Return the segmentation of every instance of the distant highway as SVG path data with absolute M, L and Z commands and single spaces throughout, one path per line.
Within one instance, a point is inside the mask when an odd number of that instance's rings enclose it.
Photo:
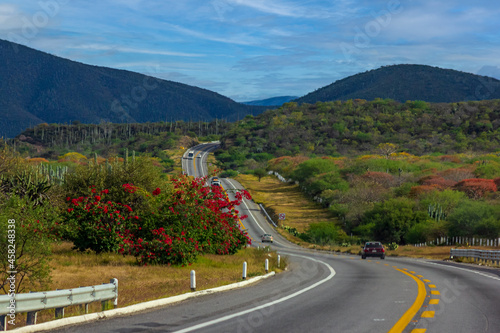
M 85 325 L 67 328 L 57 332 L 114 332 L 118 333 L 141 332 L 322 332 L 392 332 L 464 332 L 468 333 L 487 332 L 500 333 L 500 270 L 428 260 L 388 257 L 384 260 L 362 260 L 356 255 L 343 255 L 305 250 L 287 241 L 267 223 L 254 201 L 244 200 L 238 211 L 249 216 L 243 222 L 253 240 L 253 246 L 261 246 L 260 237 L 263 233 L 271 233 L 275 240 L 271 247 L 288 259 L 289 267 L 287 271 L 253 286 L 217 294 L 203 296 L 177 304 L 131 316 L 101 321 Z M 206 174 L 206 155 L 218 147 L 216 143 L 192 147 L 193 157 L 183 159 L 183 168 L 188 175 L 201 176 Z M 231 197 L 236 189 L 242 189 L 241 184 L 231 179 L 221 179 L 222 185 Z

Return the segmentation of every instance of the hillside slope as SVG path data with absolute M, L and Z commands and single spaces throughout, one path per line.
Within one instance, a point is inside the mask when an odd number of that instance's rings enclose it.
M 340 100 L 359 99 L 374 100 L 375 98 L 390 99 L 401 102 L 419 100 L 438 103 L 442 101 L 446 103 L 473 100 L 500 99 L 500 81 L 490 77 L 476 75 L 449 69 L 443 69 L 431 66 L 403 64 L 383 67 L 344 78 L 295 100 L 299 103 L 310 103 Z
M 0 104 L 0 136 L 13 137 L 26 128 L 42 122 L 53 123 L 69 123 L 76 120 L 87 123 L 113 122 L 117 123 L 132 122 L 146 122 L 180 120 L 203 120 L 207 121 L 217 118 L 224 118 L 231 121 L 243 117 L 247 114 L 258 114 L 266 108 L 240 104 L 226 97 L 211 91 L 175 82 L 158 79 L 127 71 L 87 65 L 58 57 L 7 41 L 0 40 Z

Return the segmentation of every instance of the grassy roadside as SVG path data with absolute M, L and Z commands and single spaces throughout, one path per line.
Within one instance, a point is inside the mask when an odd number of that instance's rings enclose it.
M 235 178 L 251 193 L 252 197 L 255 202 L 264 204 L 267 211 L 272 215 L 273 213 L 277 214 L 284 213 L 286 217 L 285 221 L 280 221 L 280 224 L 296 228 L 299 232 L 303 232 L 309 224 L 331 220 L 328 211 L 310 200 L 300 190 L 299 186 L 294 184 L 293 185 L 281 182 L 274 177 L 263 177 L 259 183 L 257 176 L 240 174 Z M 292 238 L 296 241 L 301 241 L 297 238 Z
M 283 183 L 274 177 L 265 177 L 259 182 L 257 177 L 252 175 L 239 175 L 236 179 L 249 191 L 255 202 L 265 204 L 266 210 L 270 210 L 276 213 L 286 213 L 286 220 L 281 224 L 294 227 L 302 233 L 309 223 L 321 222 L 332 220 L 326 209 L 308 199 L 300 190 L 299 186 Z M 406 246 L 400 246 L 395 250 L 387 250 L 387 256 L 401 256 L 417 258 L 423 258 L 439 260 L 444 260 L 449 258 L 451 248 L 458 248 L 453 246 L 438 246 L 416 247 L 410 245 Z M 363 247 L 356 245 L 346 247 L 336 246 L 322 246 L 306 243 L 300 239 L 292 236 L 282 228 L 278 228 L 277 231 L 290 241 L 307 248 L 344 253 L 358 254 Z M 468 249 L 477 248 L 484 250 L 498 250 L 498 248 L 478 247 L 468 247 Z M 499 266 L 490 264 L 489 266 L 496 267 Z M 463 262 L 472 262 L 465 259 Z
M 93 253 L 81 253 L 71 250 L 72 243 L 64 243 L 54 247 L 51 264 L 52 270 L 52 282 L 43 290 L 69 289 L 82 286 L 98 285 L 104 283 L 109 283 L 110 279 L 117 278 L 119 282 L 119 308 L 147 301 L 173 296 L 190 292 L 190 271 L 195 269 L 197 290 L 203 290 L 242 281 L 242 265 L 246 260 L 248 267 L 247 278 L 265 274 L 264 260 L 269 258 L 269 269 L 278 273 L 283 270 L 277 267 L 277 257 L 275 252 L 268 252 L 268 248 L 246 248 L 233 255 L 224 256 L 212 255 L 201 256 L 196 263 L 185 267 L 163 266 L 136 266 L 134 257 L 107 253 L 97 255 Z M 40 311 L 37 318 L 37 323 L 54 320 L 54 310 Z M 77 306 L 65 307 L 65 317 L 84 314 L 84 310 Z M 26 314 L 17 314 L 16 319 L 16 327 L 24 326 L 26 319 Z M 94 302 L 89 307 L 89 312 L 96 312 L 101 310 L 101 302 Z M 286 258 L 281 258 L 280 268 L 286 267 Z

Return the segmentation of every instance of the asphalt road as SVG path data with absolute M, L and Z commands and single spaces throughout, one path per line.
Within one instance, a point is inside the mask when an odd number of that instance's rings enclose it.
M 287 242 L 265 221 L 257 205 L 251 201 L 245 200 L 238 210 L 250 217 L 243 222 L 253 240 L 253 246 L 262 246 L 259 235 L 270 232 L 275 238 L 272 248 L 288 261 L 290 267 L 287 271 L 249 287 L 216 294 L 207 295 L 155 310 L 63 329 L 57 332 L 114 332 L 118 333 L 141 332 L 374 332 L 471 332 L 500 332 L 500 274 L 498 269 L 489 269 L 451 263 L 393 257 L 388 257 L 384 260 L 376 259 L 361 260 L 359 256 L 309 251 Z M 230 195 L 242 186 L 231 179 L 222 179 L 222 185 Z M 187 161 L 196 165 L 187 171 L 189 175 L 200 171 L 204 167 L 196 164 L 196 160 L 203 164 L 204 156 Z M 205 154 L 212 146 L 199 147 L 200 154 Z

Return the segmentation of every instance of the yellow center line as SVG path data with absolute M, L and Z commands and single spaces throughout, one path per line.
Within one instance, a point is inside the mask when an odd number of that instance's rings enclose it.
M 426 297 L 426 291 L 425 284 L 419 279 L 413 275 L 401 269 L 395 268 L 398 271 L 411 277 L 417 283 L 418 287 L 418 293 L 415 301 L 413 304 L 396 323 L 391 329 L 389 333 L 403 332 L 403 331 L 411 321 L 412 319 L 417 313 L 421 307 L 422 307 Z
M 196 159 L 197 155 L 198 155 L 202 152 L 200 151 L 199 151 L 194 155 L 193 159 L 194 175 L 196 178 Z

